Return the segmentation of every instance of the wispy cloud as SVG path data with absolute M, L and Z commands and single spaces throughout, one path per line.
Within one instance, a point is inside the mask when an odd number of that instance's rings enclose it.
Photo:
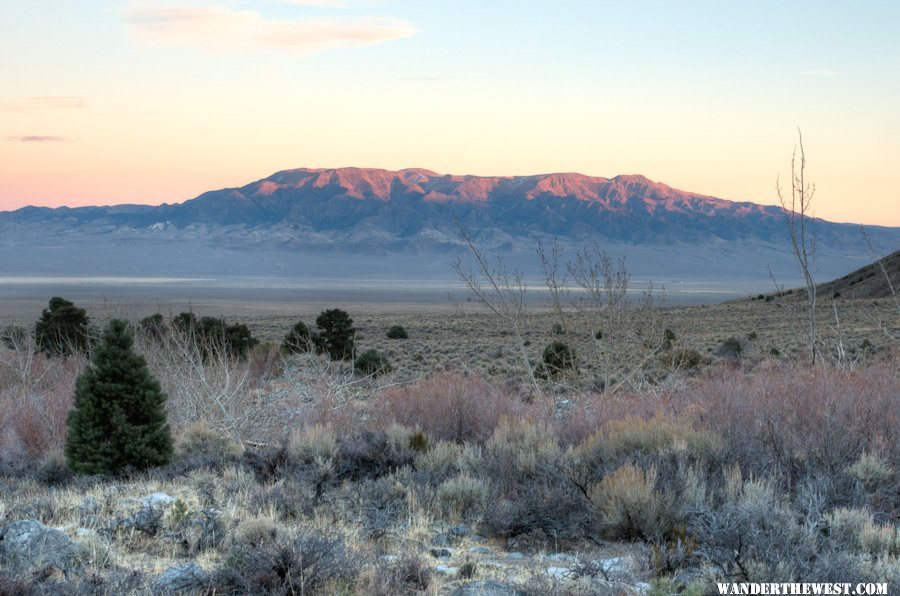
M 236 10 L 219 6 L 200 6 L 162 7 L 133 2 L 124 9 L 124 19 L 140 42 L 157 45 L 187 45 L 214 52 L 244 52 L 273 51 L 301 56 L 328 49 L 365 46 L 413 35 L 418 32 L 413 24 L 402 20 L 385 18 L 331 18 L 292 20 L 269 19 L 252 10 Z
M 820 78 L 835 77 L 841 74 L 840 71 L 829 69 L 815 69 L 811 70 L 807 70 L 799 72 L 800 77 L 815 78 Z
M 43 97 L 32 97 L 19 100 L 0 102 L 0 111 L 13 112 L 22 112 L 65 109 L 80 109 L 86 107 L 86 103 L 84 98 L 79 96 L 45 96 Z
M 46 135 L 29 135 L 27 136 L 11 136 L 7 137 L 7 141 L 13 142 L 34 143 L 50 143 L 69 142 L 70 139 L 65 137 Z

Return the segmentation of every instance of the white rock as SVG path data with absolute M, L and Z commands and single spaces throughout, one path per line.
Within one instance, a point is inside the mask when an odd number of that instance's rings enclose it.
M 163 492 L 155 492 L 143 498 L 140 502 L 146 507 L 162 507 L 170 505 L 174 502 L 174 498 Z
M 563 579 L 569 577 L 571 572 L 569 568 L 563 567 L 549 567 L 545 570 L 549 576 L 558 579 Z
M 459 569 L 456 567 L 441 565 L 435 566 L 435 571 L 442 574 L 449 575 L 453 575 L 457 573 Z

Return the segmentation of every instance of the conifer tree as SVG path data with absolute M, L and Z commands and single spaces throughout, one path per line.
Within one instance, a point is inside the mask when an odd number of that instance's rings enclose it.
M 64 356 L 74 352 L 87 352 L 89 345 L 89 319 L 85 310 L 77 307 L 71 302 L 60 297 L 53 297 L 49 302 L 48 309 L 44 309 L 40 318 L 35 325 L 35 342 L 40 349 L 50 355 L 57 356 Z
M 328 354 L 332 360 L 349 360 L 354 356 L 354 350 L 355 328 L 353 328 L 353 321 L 346 312 L 340 309 L 332 309 L 321 312 L 316 320 L 316 324 L 320 331 L 315 338 L 320 350 Z
M 129 467 L 138 470 L 169 463 L 172 453 L 172 439 L 165 412 L 166 395 L 162 392 L 159 383 L 150 373 L 143 357 L 133 352 L 133 339 L 125 321 L 112 320 L 105 329 L 100 342 L 93 351 L 91 362 L 76 381 L 75 404 L 68 417 L 68 433 L 65 450 L 68 465 L 74 472 L 83 474 L 118 473 Z

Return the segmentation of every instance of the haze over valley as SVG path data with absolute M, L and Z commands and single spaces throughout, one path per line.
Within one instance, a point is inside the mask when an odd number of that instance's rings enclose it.
M 50 209 L 31 207 L 0 213 L 0 275 L 15 277 L 171 277 L 184 280 L 152 288 L 151 295 L 173 290 L 172 298 L 237 298 L 255 285 L 256 296 L 314 298 L 316 288 L 360 300 L 441 302 L 461 287 L 452 268 L 456 258 L 471 258 L 460 234 L 465 229 L 485 255 L 499 255 L 536 282 L 540 274 L 535 248 L 557 241 L 570 254 L 579 247 L 596 242 L 612 255 L 624 257 L 637 288 L 652 282 L 665 287 L 676 302 L 713 302 L 772 288 L 770 270 L 782 284 L 798 281 L 781 208 L 714 198 L 672 188 L 638 175 L 601 178 L 569 173 L 507 177 L 440 175 L 420 168 L 397 171 L 357 168 L 287 170 L 241 187 L 207 192 L 187 202 L 156 206 L 128 205 Z M 870 261 L 869 250 L 858 226 L 816 220 L 819 277 L 835 278 Z M 877 249 L 900 245 L 900 228 L 866 226 L 870 240 Z M 129 294 L 106 280 L 103 295 Z M 23 278 L 7 292 L 26 288 Z

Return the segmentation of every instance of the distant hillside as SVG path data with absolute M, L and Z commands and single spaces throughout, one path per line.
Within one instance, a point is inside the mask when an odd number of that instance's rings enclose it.
M 894 292 L 900 292 L 900 249 L 880 260 L 852 272 L 838 279 L 818 285 L 817 289 L 819 294 L 826 297 L 841 298 L 868 298 L 875 299 L 891 297 L 891 286 Z
M 766 280 L 769 266 L 786 282 L 795 278 L 782 209 L 748 202 L 735 202 L 676 189 L 636 174 L 606 178 L 567 173 L 496 177 L 439 174 L 418 168 L 395 171 L 361 168 L 284 170 L 242 187 L 211 191 L 183 203 L 154 206 L 128 205 L 56 209 L 29 207 L 0 214 L 0 275 L 145 275 L 322 277 L 382 276 L 452 278 L 452 260 L 467 254 L 458 234 L 461 223 L 486 253 L 503 255 L 507 262 L 527 270 L 533 267 L 536 244 L 556 240 L 569 251 L 599 241 L 610 254 L 626 257 L 631 273 L 644 279 L 671 280 L 705 279 Z M 867 262 L 866 248 L 856 225 L 814 220 L 823 263 L 822 275 L 838 276 Z M 900 228 L 871 226 L 870 237 L 878 249 L 900 246 Z

